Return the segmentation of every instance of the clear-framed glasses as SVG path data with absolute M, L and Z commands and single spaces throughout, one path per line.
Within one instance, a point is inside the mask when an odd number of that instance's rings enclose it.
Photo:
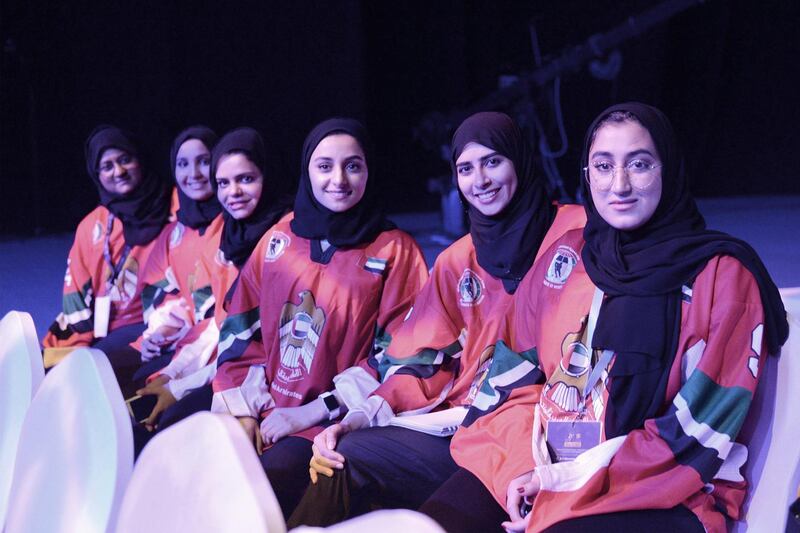
M 663 165 L 644 159 L 633 159 L 624 165 L 618 166 L 607 160 L 599 160 L 591 162 L 588 166 L 583 168 L 585 178 L 591 186 L 601 191 L 608 191 L 612 186 L 614 178 L 618 170 L 622 170 L 627 177 L 632 187 L 638 190 L 645 190 L 652 186 L 658 175 L 657 170 Z
M 105 173 L 107 174 L 113 172 L 115 163 L 127 170 L 136 167 L 139 163 L 136 157 L 126 153 L 122 153 L 115 158 L 117 159 L 108 159 L 104 161 L 99 165 L 98 170 L 101 173 Z

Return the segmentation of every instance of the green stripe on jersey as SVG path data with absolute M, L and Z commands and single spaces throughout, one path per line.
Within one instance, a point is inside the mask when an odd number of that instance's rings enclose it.
M 692 417 L 697 423 L 705 423 L 718 433 L 724 433 L 732 439 L 737 435 L 743 423 L 750 405 L 752 396 L 751 392 L 743 387 L 725 387 L 717 383 L 700 370 L 695 370 L 686 383 L 681 389 L 680 394 L 687 404 Z

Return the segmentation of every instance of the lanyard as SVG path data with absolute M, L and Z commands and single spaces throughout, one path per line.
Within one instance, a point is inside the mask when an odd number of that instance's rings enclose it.
M 104 260 L 109 267 L 111 272 L 111 276 L 106 282 L 108 287 L 111 287 L 116 281 L 126 261 L 131 250 L 130 246 L 126 244 L 121 255 L 120 259 L 116 265 L 113 263 L 110 248 L 110 240 L 113 224 L 115 218 L 113 214 L 109 213 L 107 228 L 104 245 Z
M 613 350 L 602 350 L 600 358 L 593 368 L 589 375 L 583 391 L 583 401 L 580 408 L 584 409 L 585 403 L 588 399 L 590 394 L 596 383 L 600 380 L 602 373 L 606 370 L 614 355 Z M 593 353 L 592 342 L 596 324 L 603 298 L 603 291 L 596 287 L 592 302 L 587 327 L 587 342 L 590 353 Z

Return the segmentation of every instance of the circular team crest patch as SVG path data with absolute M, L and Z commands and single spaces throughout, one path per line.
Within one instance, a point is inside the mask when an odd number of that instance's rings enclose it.
M 290 242 L 290 237 L 284 233 L 276 230 L 272 235 L 268 244 L 265 256 L 265 262 L 275 262 L 284 252 Z
M 552 260 L 548 268 L 543 285 L 553 288 L 559 288 L 564 285 L 579 259 L 578 254 L 569 246 L 563 245 L 558 247 Z
M 181 243 L 185 230 L 185 226 L 180 222 L 175 225 L 170 235 L 169 244 L 170 249 L 176 248 Z
M 459 280 L 458 285 L 459 302 L 461 306 L 468 307 L 474 306 L 480 304 L 484 296 L 485 288 L 484 283 L 476 273 L 469 269 L 465 269 L 462 274 Z

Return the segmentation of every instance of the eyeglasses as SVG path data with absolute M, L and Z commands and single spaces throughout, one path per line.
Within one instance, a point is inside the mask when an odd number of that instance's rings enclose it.
M 651 186 L 655 181 L 657 174 L 655 170 L 663 165 L 640 159 L 633 159 L 625 165 L 617 166 L 610 162 L 602 160 L 593 162 L 588 166 L 583 168 L 584 174 L 587 181 L 591 186 L 601 191 L 608 191 L 612 186 L 617 170 L 622 170 L 629 180 L 631 187 L 638 190 L 645 190 Z
M 98 168 L 98 172 L 109 173 L 113 171 L 115 164 L 120 166 L 127 170 L 136 167 L 139 163 L 137 158 L 128 154 L 124 153 L 119 155 L 116 159 L 107 159 L 100 164 Z

